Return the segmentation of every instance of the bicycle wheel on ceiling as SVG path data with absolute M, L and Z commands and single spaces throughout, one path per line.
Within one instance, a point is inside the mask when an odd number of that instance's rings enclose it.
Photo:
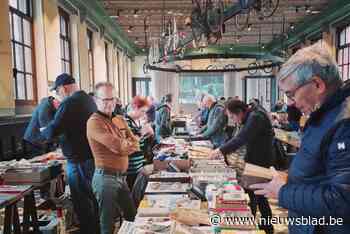
M 257 12 L 264 18 L 268 18 L 272 16 L 275 12 L 277 9 L 279 5 L 279 0 L 258 0 L 257 2 L 259 11 Z
M 202 16 L 201 15 L 201 11 L 199 8 L 195 8 L 192 10 L 191 17 L 191 29 L 193 37 L 194 42 L 198 45 L 201 39 L 201 37 L 204 31 L 204 28 L 201 21 Z
M 238 31 L 242 31 L 246 28 L 248 27 L 250 15 L 250 10 L 248 9 L 244 9 L 246 10 L 242 10 L 241 13 L 235 15 L 235 26 Z
M 205 9 L 206 14 L 205 16 L 207 25 L 210 32 L 215 34 L 220 33 L 222 34 L 222 26 L 224 22 L 224 5 L 222 0 L 207 0 L 206 5 L 206 11 Z
M 255 62 L 253 62 L 249 64 L 248 67 L 248 73 L 252 75 L 257 73 L 258 68 L 257 70 L 258 64 Z
M 272 64 L 274 63 L 270 60 L 265 60 L 263 63 L 264 66 L 268 66 L 270 67 L 266 67 L 263 69 L 265 73 L 272 73 L 273 69 Z

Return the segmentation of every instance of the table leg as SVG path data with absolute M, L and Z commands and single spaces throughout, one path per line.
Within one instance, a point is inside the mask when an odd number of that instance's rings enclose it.
M 14 204 L 7 206 L 5 209 L 5 213 L 4 230 L 4 234 L 10 234 L 14 233 L 17 234 L 21 234 L 21 229 L 19 220 L 19 216 L 17 206 L 16 204 Z M 13 230 L 15 232 L 12 232 L 12 228 Z
M 33 227 L 33 231 L 36 233 L 39 232 L 39 227 L 37 215 L 37 211 L 35 201 L 34 195 L 34 191 L 32 191 L 32 192 L 24 197 L 24 209 L 23 228 L 23 232 L 28 234 L 30 226 Z

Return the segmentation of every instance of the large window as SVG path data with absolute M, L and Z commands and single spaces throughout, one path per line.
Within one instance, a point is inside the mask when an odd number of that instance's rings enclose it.
M 61 66 L 62 72 L 66 73 L 71 74 L 72 70 L 71 51 L 70 31 L 70 27 L 69 14 L 64 11 L 61 9 L 59 9 L 60 25 L 60 39 L 61 59 Z
M 348 25 L 348 26 L 338 31 L 338 44 L 337 57 L 340 73 L 343 80 L 346 80 L 350 78 L 350 70 L 349 72 L 350 66 L 350 25 Z
M 150 96 L 151 82 L 151 78 L 132 78 L 132 95 L 134 96 L 138 95 L 145 96 Z
M 88 66 L 89 74 L 90 90 L 93 90 L 94 88 L 95 83 L 94 76 L 94 62 L 93 45 L 93 33 L 91 30 L 87 29 L 87 39 L 88 57 Z
M 106 69 L 106 73 L 107 81 L 110 81 L 109 77 L 110 73 L 109 68 L 109 61 L 108 57 L 109 59 L 108 47 L 108 43 L 106 42 L 104 43 L 105 47 L 105 57 Z
M 21 102 L 34 102 L 36 98 L 35 89 L 36 91 L 35 82 L 34 64 L 33 43 L 33 35 L 32 0 L 9 0 L 10 9 L 9 14 L 11 39 L 13 72 L 15 100 Z
M 181 74 L 180 79 L 180 83 L 179 102 L 183 104 L 192 104 L 196 103 L 198 95 L 202 93 L 207 93 L 211 94 L 216 97 L 224 96 L 224 81 L 222 73 L 191 73 L 187 74 Z

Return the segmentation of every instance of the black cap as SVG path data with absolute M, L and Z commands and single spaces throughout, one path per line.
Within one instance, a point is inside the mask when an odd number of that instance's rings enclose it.
M 50 90 L 52 91 L 57 89 L 60 86 L 66 85 L 73 84 L 75 83 L 75 79 L 70 75 L 66 73 L 64 73 L 58 76 L 57 77 L 53 86 Z

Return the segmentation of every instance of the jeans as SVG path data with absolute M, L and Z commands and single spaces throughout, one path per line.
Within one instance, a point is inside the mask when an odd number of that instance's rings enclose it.
M 92 192 L 91 183 L 92 177 L 94 170 L 94 161 L 90 159 L 80 163 L 75 163 L 68 161 L 66 170 L 67 172 L 67 178 L 70 189 L 74 210 L 77 216 L 78 220 L 80 224 L 80 234 L 92 234 L 99 233 L 98 224 L 98 212 L 97 203 L 95 198 Z
M 114 175 L 106 173 L 103 169 L 96 169 L 93 178 L 92 184 L 93 190 L 97 200 L 99 208 L 100 218 L 100 224 L 101 234 L 112 234 L 114 230 L 114 226 L 116 218 L 118 214 L 118 210 L 120 209 L 125 220 L 130 221 L 134 221 L 136 214 L 136 208 L 130 191 L 126 182 L 125 177 L 117 173 Z

